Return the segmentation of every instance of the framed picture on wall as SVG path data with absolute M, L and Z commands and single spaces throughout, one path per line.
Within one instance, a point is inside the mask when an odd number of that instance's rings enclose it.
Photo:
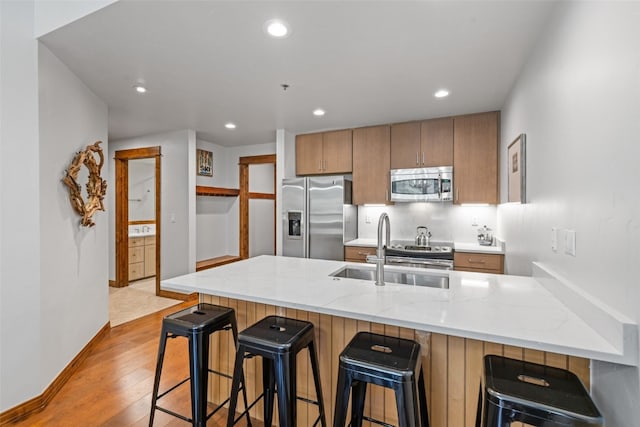
M 513 202 L 526 203 L 526 153 L 525 149 L 526 145 L 526 138 L 525 134 L 520 134 L 508 147 L 507 159 L 508 163 L 508 202 Z
M 213 153 L 205 150 L 197 149 L 197 171 L 198 175 L 213 177 Z

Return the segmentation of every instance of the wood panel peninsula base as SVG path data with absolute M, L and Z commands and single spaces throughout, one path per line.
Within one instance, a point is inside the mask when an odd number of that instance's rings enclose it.
M 474 427 L 483 356 L 487 354 L 495 354 L 572 370 L 589 389 L 590 373 L 588 359 L 506 345 L 427 332 L 406 328 L 324 314 L 229 298 L 201 294 L 200 301 L 230 307 L 235 309 L 239 331 L 269 315 L 278 315 L 313 322 L 315 329 L 323 393 L 328 425 L 332 425 L 339 354 L 358 331 L 366 331 L 417 340 L 421 345 L 431 427 Z M 393 425 L 397 425 L 397 413 L 394 395 L 391 390 L 369 385 L 365 414 Z M 232 373 L 235 350 L 230 335 L 216 334 L 212 338 L 211 353 L 209 362 L 212 369 Z M 305 349 L 297 356 L 298 364 L 297 388 L 300 396 L 315 400 L 315 392 L 308 356 Z M 245 364 L 248 398 L 251 403 L 260 393 L 262 386 L 261 362 L 251 358 Z M 230 382 L 211 375 L 209 389 L 209 401 L 221 402 L 230 394 Z M 297 425 L 307 426 L 317 418 L 317 407 L 298 402 Z M 251 409 L 251 417 L 262 421 L 262 403 Z

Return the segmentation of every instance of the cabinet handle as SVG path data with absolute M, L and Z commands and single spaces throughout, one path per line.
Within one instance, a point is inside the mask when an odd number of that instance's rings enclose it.
M 416 152 L 416 165 L 419 165 L 419 152 Z
M 322 160 L 319 160 L 319 169 L 317 170 L 322 171 Z
M 483 260 L 473 260 L 472 258 L 468 258 L 468 262 L 472 264 L 484 264 L 487 263 Z
M 324 160 L 324 166 L 323 170 L 326 171 L 328 167 L 328 161 L 326 160 Z
M 459 190 L 457 187 L 456 192 L 456 201 L 459 201 Z
M 358 255 L 365 256 L 370 255 L 370 253 L 366 252 L 358 252 Z
M 426 164 L 425 163 L 425 155 L 423 151 L 422 153 L 422 165 Z

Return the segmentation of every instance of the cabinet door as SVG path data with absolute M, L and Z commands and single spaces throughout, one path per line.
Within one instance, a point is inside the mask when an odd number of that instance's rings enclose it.
M 323 154 L 323 168 L 322 173 L 352 173 L 352 131 L 350 130 L 343 130 L 323 133 L 322 156 Z
M 155 276 L 156 272 L 156 244 L 150 245 L 145 245 L 144 262 L 144 276 L 146 277 Z
M 390 125 L 354 129 L 353 134 L 353 204 L 360 205 L 368 203 L 375 204 L 387 203 L 389 199 L 390 140 Z
M 344 247 L 345 256 L 344 254 L 345 261 L 365 263 L 367 255 L 375 255 L 377 249 L 374 247 Z
M 458 117 L 454 117 L 454 203 L 458 204 L 465 203 L 481 203 L 498 204 L 498 130 L 499 112 L 491 112 Z
M 421 122 L 421 134 L 422 164 L 425 167 L 440 166 L 453 166 L 453 133 L 454 129 L 453 122 L 453 118 L 449 118 L 428 120 Z
M 391 126 L 391 169 L 410 168 L 416 168 L 421 167 L 422 158 L 420 128 L 420 122 L 412 122 L 408 123 L 395 124 Z
M 296 135 L 296 175 L 303 175 L 318 174 L 322 173 L 322 155 L 323 137 L 321 133 L 315 133 L 317 134 Z

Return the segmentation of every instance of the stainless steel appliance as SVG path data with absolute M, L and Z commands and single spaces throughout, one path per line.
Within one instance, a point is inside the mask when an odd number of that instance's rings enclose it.
M 355 239 L 357 235 L 357 207 L 351 204 L 351 180 L 343 176 L 323 176 L 317 177 L 292 178 L 283 180 L 282 190 L 283 240 L 283 256 L 336 260 L 344 260 L 344 242 Z
M 453 201 L 453 166 L 447 166 L 445 167 L 439 167 L 412 169 L 394 169 L 390 171 L 391 201 L 400 202 L 418 202 Z
M 419 246 L 411 242 L 394 241 L 390 246 L 386 248 L 386 265 L 440 269 L 453 270 L 453 249 L 451 243 L 445 242 L 433 242 L 428 246 Z
M 429 240 L 431 236 L 431 234 L 426 226 L 418 226 L 417 229 L 417 234 L 415 240 L 416 245 L 419 246 L 429 246 Z

